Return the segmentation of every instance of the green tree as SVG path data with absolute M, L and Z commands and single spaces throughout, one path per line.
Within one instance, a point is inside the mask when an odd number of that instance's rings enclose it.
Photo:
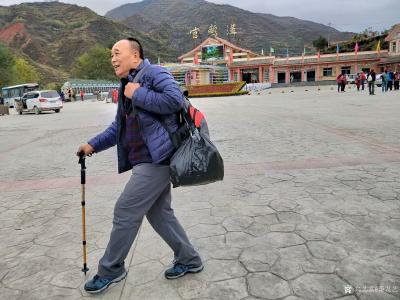
M 317 50 L 321 50 L 325 49 L 328 45 L 328 41 L 322 36 L 320 36 L 315 40 L 313 41 L 313 45 Z
M 374 31 L 373 32 L 372 27 L 369 27 L 365 29 L 360 33 L 364 38 L 370 38 L 375 37 L 379 35 L 379 32 L 378 31 Z
M 13 67 L 14 71 L 14 78 L 13 82 L 16 84 L 31 82 L 40 82 L 41 78 L 41 77 L 36 68 L 30 64 L 24 59 L 22 58 L 17 58 Z
M 46 89 L 53 90 L 61 91 L 61 88 L 63 84 L 58 82 L 51 82 L 44 85 L 45 90 Z
M 116 80 L 113 69 L 111 63 L 111 53 L 110 49 L 98 45 L 82 55 L 77 59 L 73 68 L 72 74 L 77 78 L 83 79 L 104 80 Z
M 13 67 L 15 62 L 15 60 L 13 56 L 7 48 L 0 44 L 0 87 L 2 86 L 6 86 L 11 84 L 14 77 L 14 71 Z

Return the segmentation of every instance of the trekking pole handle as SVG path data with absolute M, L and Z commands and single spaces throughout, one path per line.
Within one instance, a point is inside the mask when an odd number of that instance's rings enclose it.
M 80 153 L 79 154 L 79 160 L 78 162 L 81 166 L 81 184 L 85 184 L 86 182 L 86 171 L 85 156 L 83 152 L 82 152 Z

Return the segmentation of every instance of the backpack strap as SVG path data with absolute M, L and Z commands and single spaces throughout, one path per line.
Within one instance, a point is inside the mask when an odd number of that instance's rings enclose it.
M 150 66 L 149 63 L 147 66 L 147 64 L 143 66 L 135 76 L 132 81 L 132 83 L 138 83 L 142 78 L 145 72 Z M 130 112 L 130 116 L 135 117 L 137 113 L 137 110 L 133 104 Z
M 135 76 L 132 82 L 133 83 L 138 83 L 143 76 L 145 71 L 150 67 L 150 64 L 145 64 L 147 65 L 143 66 Z
M 194 134 L 197 130 L 192 113 L 194 113 L 196 109 L 192 106 L 188 98 L 184 96 L 184 103 L 183 107 L 180 111 L 175 114 L 178 120 L 178 128 L 175 132 L 171 132 L 169 128 L 165 124 L 164 116 L 162 115 L 158 117 L 162 126 L 163 126 L 169 135 L 175 150 L 179 148 L 182 143 L 189 135 Z

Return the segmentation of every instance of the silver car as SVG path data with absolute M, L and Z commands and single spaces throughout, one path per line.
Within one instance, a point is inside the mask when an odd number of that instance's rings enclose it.
M 58 114 L 63 107 L 63 104 L 59 94 L 54 90 L 45 90 L 41 91 L 34 91 L 28 92 L 23 95 L 20 100 L 16 102 L 16 109 L 19 114 L 21 114 L 24 112 L 34 112 L 35 114 L 39 114 L 43 111 L 54 111 Z

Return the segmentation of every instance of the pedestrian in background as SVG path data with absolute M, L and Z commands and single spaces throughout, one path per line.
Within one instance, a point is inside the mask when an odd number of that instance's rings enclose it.
M 118 89 L 114 89 L 113 92 L 113 103 L 117 104 L 118 102 Z
M 400 75 L 399 71 L 396 71 L 394 74 L 394 90 L 399 90 L 399 85 Z
M 387 75 L 388 78 L 387 83 L 387 89 L 392 91 L 393 88 L 394 74 L 392 70 L 393 69 L 389 69 Z
M 375 95 L 374 91 L 375 87 L 376 74 L 374 70 L 375 69 L 371 69 L 367 77 L 369 91 L 369 95 Z
M 80 95 L 81 101 L 84 101 L 84 91 L 82 90 L 80 90 Z
M 341 88 L 342 78 L 342 74 L 339 74 L 336 79 L 337 85 L 337 91 L 340 92 Z
M 96 93 L 96 100 L 99 101 L 101 100 L 101 95 L 99 90 L 97 90 Z
M 358 92 L 360 89 L 361 82 L 361 78 L 359 73 L 358 72 L 355 78 L 355 82 L 357 89 Z
M 381 84 L 382 90 L 382 92 L 386 92 L 387 90 L 387 80 L 388 82 L 387 70 L 385 70 L 385 72 L 381 74 L 382 86 Z
M 361 77 L 360 75 L 361 79 L 361 84 L 362 90 L 364 90 L 364 86 L 366 81 L 366 76 L 364 72 L 361 72 Z
M 346 74 L 342 74 L 341 81 L 341 92 L 345 92 L 345 89 L 347 82 Z
M 68 93 L 67 91 L 69 101 L 70 101 L 74 100 L 72 98 L 72 89 L 68 89 Z

